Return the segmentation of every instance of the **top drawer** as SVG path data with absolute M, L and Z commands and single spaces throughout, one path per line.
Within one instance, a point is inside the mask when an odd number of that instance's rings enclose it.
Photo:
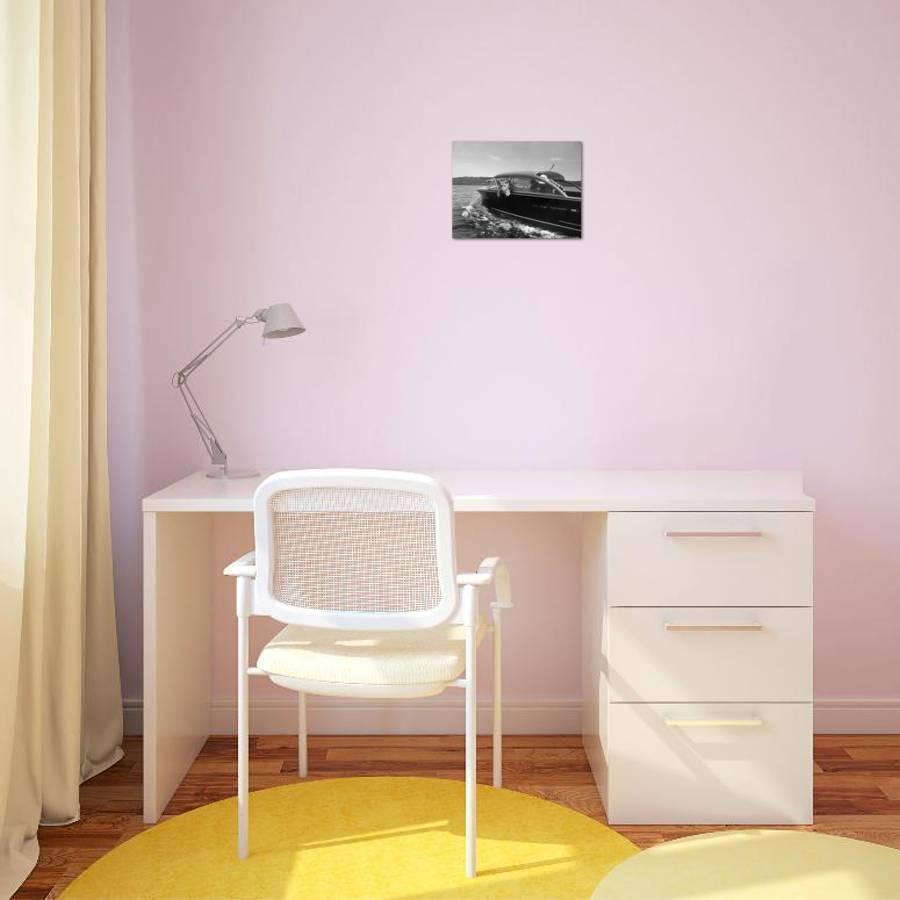
M 609 514 L 607 525 L 607 576 L 608 606 L 812 606 L 812 513 L 657 513 L 623 512 Z

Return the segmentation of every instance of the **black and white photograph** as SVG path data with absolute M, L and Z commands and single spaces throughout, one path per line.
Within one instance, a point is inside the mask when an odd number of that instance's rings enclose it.
M 452 235 L 454 239 L 505 238 L 548 239 L 582 238 L 582 143 L 578 141 L 454 141 L 452 151 Z

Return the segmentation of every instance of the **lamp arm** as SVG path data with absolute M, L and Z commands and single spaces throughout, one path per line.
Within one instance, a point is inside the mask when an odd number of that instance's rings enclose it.
M 173 385 L 177 387 L 180 382 L 187 379 L 193 372 L 234 334 L 241 328 L 248 324 L 259 321 L 258 314 L 248 317 L 239 317 L 234 320 L 218 335 L 184 366 L 175 373 L 172 378 Z
M 227 455 L 223 449 L 217 437 L 185 379 L 177 385 L 179 391 L 213 465 L 227 466 Z
M 230 338 L 245 325 L 263 320 L 259 314 L 263 311 L 258 311 L 251 316 L 236 318 L 218 335 L 184 366 L 172 375 L 172 385 L 178 389 L 207 452 L 213 464 L 227 467 L 227 456 L 203 411 L 190 388 L 188 381 L 191 374 Z

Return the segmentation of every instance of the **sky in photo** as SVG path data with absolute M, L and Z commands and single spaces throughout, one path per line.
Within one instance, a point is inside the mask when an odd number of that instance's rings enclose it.
M 499 173 L 522 170 L 529 171 L 548 169 L 555 162 L 554 168 L 570 180 L 581 180 L 582 143 L 576 142 L 480 141 L 453 141 L 452 170 L 453 177 L 478 176 L 492 176 Z

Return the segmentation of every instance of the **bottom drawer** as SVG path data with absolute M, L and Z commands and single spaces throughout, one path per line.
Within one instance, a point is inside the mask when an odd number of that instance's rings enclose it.
M 812 820 L 812 705 L 808 703 L 718 704 L 685 704 L 616 703 L 608 706 L 609 721 L 607 754 L 609 775 L 607 816 L 611 824 L 809 824 Z

